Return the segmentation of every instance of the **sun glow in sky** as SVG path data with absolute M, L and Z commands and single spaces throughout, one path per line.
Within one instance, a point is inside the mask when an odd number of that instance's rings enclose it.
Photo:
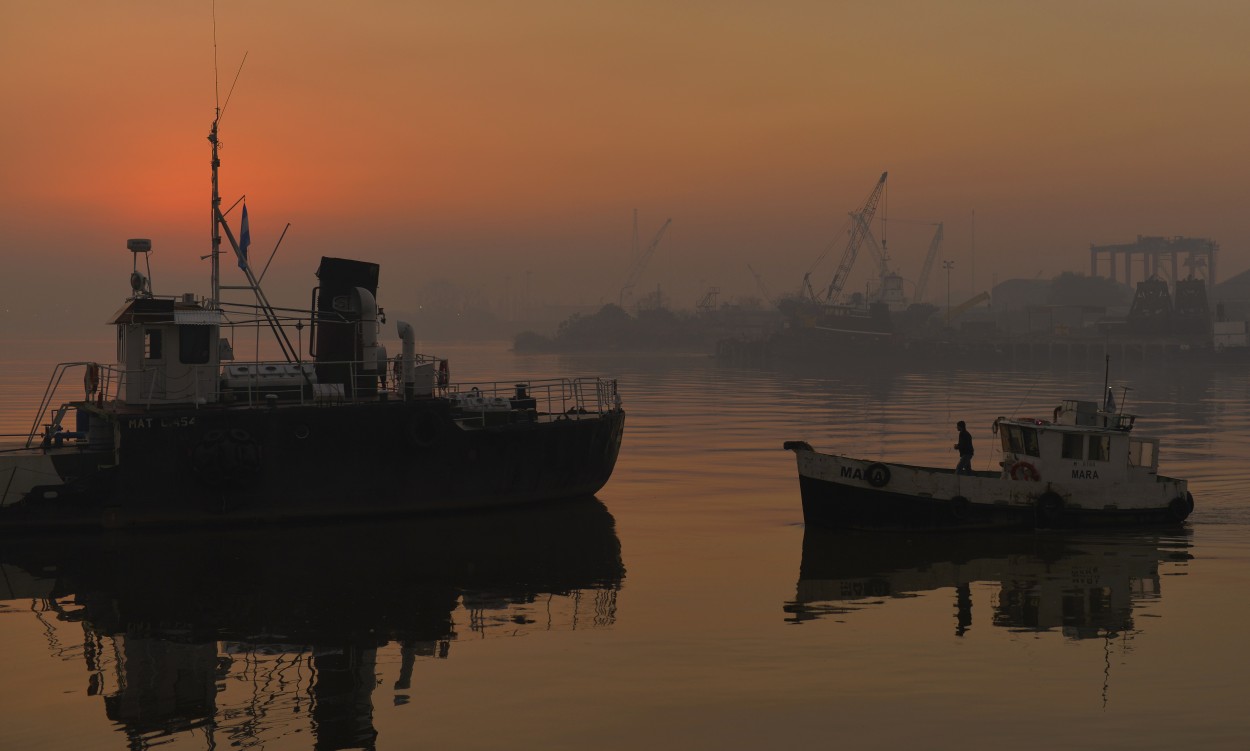
M 318 256 L 333 253 L 380 261 L 391 306 L 416 306 L 400 291 L 437 276 L 499 294 L 506 280 L 529 271 L 537 300 L 592 303 L 614 299 L 629 269 L 633 210 L 647 238 L 670 216 L 674 222 L 642 285 L 663 282 L 676 307 L 690 307 L 704 285 L 720 285 L 724 299 L 757 293 L 750 263 L 777 293 L 794 290 L 886 169 L 891 219 L 946 222 L 945 258 L 955 260 L 959 292 L 985 289 L 996 279 L 1088 270 L 1089 243 L 1129 242 L 1137 235 L 1209 236 L 1221 245 L 1220 276 L 1250 267 L 1250 215 L 1244 208 L 1250 159 L 1250 5 L 1240 2 L 786 2 L 588 3 L 569 0 L 458 3 L 217 0 L 217 80 L 223 103 L 246 53 L 247 57 L 222 124 L 224 204 L 247 194 L 254 244 L 267 255 L 287 222 L 293 224 L 275 264 L 270 298 L 304 300 Z M 17 305 L 41 305 L 50 287 L 106 310 L 126 292 L 126 237 L 152 237 L 155 283 L 204 292 L 209 229 L 208 132 L 215 105 L 213 3 L 93 2 L 6 3 L 1 12 L 0 224 L 6 270 L 0 291 Z M 916 278 L 931 229 L 901 220 L 889 227 L 891 254 L 905 277 Z M 833 276 L 828 258 L 813 278 Z

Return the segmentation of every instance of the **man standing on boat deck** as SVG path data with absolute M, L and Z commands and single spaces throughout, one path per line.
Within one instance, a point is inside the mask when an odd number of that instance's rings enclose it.
M 970 433 L 966 429 L 966 425 L 964 421 L 959 421 L 956 426 L 958 431 L 958 442 L 954 445 L 954 449 L 959 453 L 959 461 L 956 468 L 956 474 L 973 474 L 971 463 L 974 452 L 972 440 Z

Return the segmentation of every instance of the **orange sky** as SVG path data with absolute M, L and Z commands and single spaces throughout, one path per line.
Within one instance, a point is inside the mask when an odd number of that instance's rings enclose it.
M 250 2 L 217 0 L 218 70 L 223 101 L 245 52 L 248 59 L 223 123 L 223 195 L 227 205 L 246 192 L 255 247 L 266 254 L 287 221 L 293 225 L 266 286 L 281 305 L 304 302 L 318 256 L 337 253 L 383 262 L 384 301 L 401 308 L 424 279 L 442 277 L 495 294 L 529 270 L 535 299 L 590 303 L 615 299 L 628 271 L 632 213 L 637 207 L 646 238 L 669 216 L 674 224 L 640 284 L 663 281 L 675 307 L 689 307 L 708 283 L 721 286 L 723 298 L 757 292 L 746 264 L 761 272 L 774 295 L 795 289 L 884 170 L 890 170 L 889 216 L 946 222 L 945 258 L 956 260 L 956 290 L 971 291 L 1009 277 L 1088 270 L 1088 246 L 1154 234 L 1210 237 L 1220 243 L 1222 278 L 1250 267 L 1250 217 L 1243 207 L 1250 164 L 1250 5 L 1242 2 L 650 2 Z M 212 2 L 6 3 L 1 10 L 0 226 L 7 268 L 0 285 L 8 305 L 43 305 L 50 285 L 107 313 L 126 292 L 126 237 L 151 236 L 157 292 L 207 291 L 208 131 L 214 109 Z M 917 277 L 930 229 L 900 222 L 890 228 L 891 251 L 903 276 Z M 826 285 L 835 263 L 826 259 L 813 278 Z M 975 260 L 970 218 L 976 210 Z

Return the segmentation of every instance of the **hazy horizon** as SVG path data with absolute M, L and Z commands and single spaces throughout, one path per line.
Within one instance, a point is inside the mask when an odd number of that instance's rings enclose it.
M 1107 2 L 1094 4 L 900 3 L 871 6 L 807 2 L 596 5 L 570 2 L 433 6 L 404 3 L 216 2 L 217 82 L 222 104 L 247 54 L 221 127 L 223 205 L 247 194 L 254 258 L 265 259 L 288 221 L 292 224 L 265 283 L 275 305 L 303 304 L 322 254 L 381 262 L 383 305 L 415 309 L 420 289 L 437 280 L 494 303 L 523 296 L 533 304 L 594 305 L 616 301 L 630 269 L 634 210 L 644 247 L 667 218 L 673 222 L 638 283 L 639 295 L 660 284 L 675 308 L 689 308 L 712 285 L 723 300 L 760 296 L 752 266 L 774 296 L 797 291 L 806 270 L 821 287 L 833 276 L 847 218 L 888 169 L 888 247 L 896 270 L 915 281 L 936 220 L 946 224 L 942 259 L 955 261 L 951 287 L 960 299 L 1007 279 L 1089 271 L 1089 244 L 1130 242 L 1139 235 L 1203 237 L 1219 242 L 1218 280 L 1250 267 L 1250 221 L 1240 207 L 1245 172 L 1250 6 L 1234 3 Z M 4 227 L 3 309 L 83 308 L 90 324 L 107 316 L 128 291 L 127 237 L 151 237 L 157 293 L 207 292 L 209 235 L 209 130 L 215 107 L 212 3 L 13 4 L 5 9 L 0 218 Z M 861 289 L 873 270 L 862 253 L 846 289 Z M 238 283 L 236 267 L 226 259 L 223 283 Z

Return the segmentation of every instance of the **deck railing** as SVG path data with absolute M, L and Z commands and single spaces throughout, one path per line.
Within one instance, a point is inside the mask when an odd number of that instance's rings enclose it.
M 62 421 L 73 403 L 108 412 L 117 412 L 128 384 L 138 381 L 141 385 L 139 403 L 130 405 L 148 408 L 165 405 L 199 407 L 210 403 L 253 406 L 265 404 L 343 404 L 438 396 L 448 398 L 464 413 L 479 413 L 531 406 L 535 413 L 570 417 L 603 413 L 621 407 L 616 380 L 597 377 L 556 378 L 521 381 L 434 383 L 428 394 L 412 395 L 407 385 L 398 379 L 398 367 L 364 369 L 361 362 L 312 363 L 256 362 L 230 362 L 223 365 L 186 366 L 177 380 L 180 396 L 170 399 L 166 368 L 150 367 L 124 370 L 114 365 L 83 361 L 57 363 L 46 387 L 30 431 L 25 435 L 27 448 L 62 429 Z M 334 366 L 346 373 L 346 383 L 321 383 L 316 376 L 316 366 Z M 57 395 L 76 381 L 74 373 L 81 373 L 83 396 L 66 399 Z M 417 363 L 438 366 L 439 358 L 418 355 Z M 212 393 L 202 393 L 201 384 L 213 383 Z M 212 368 L 211 377 L 203 371 Z

